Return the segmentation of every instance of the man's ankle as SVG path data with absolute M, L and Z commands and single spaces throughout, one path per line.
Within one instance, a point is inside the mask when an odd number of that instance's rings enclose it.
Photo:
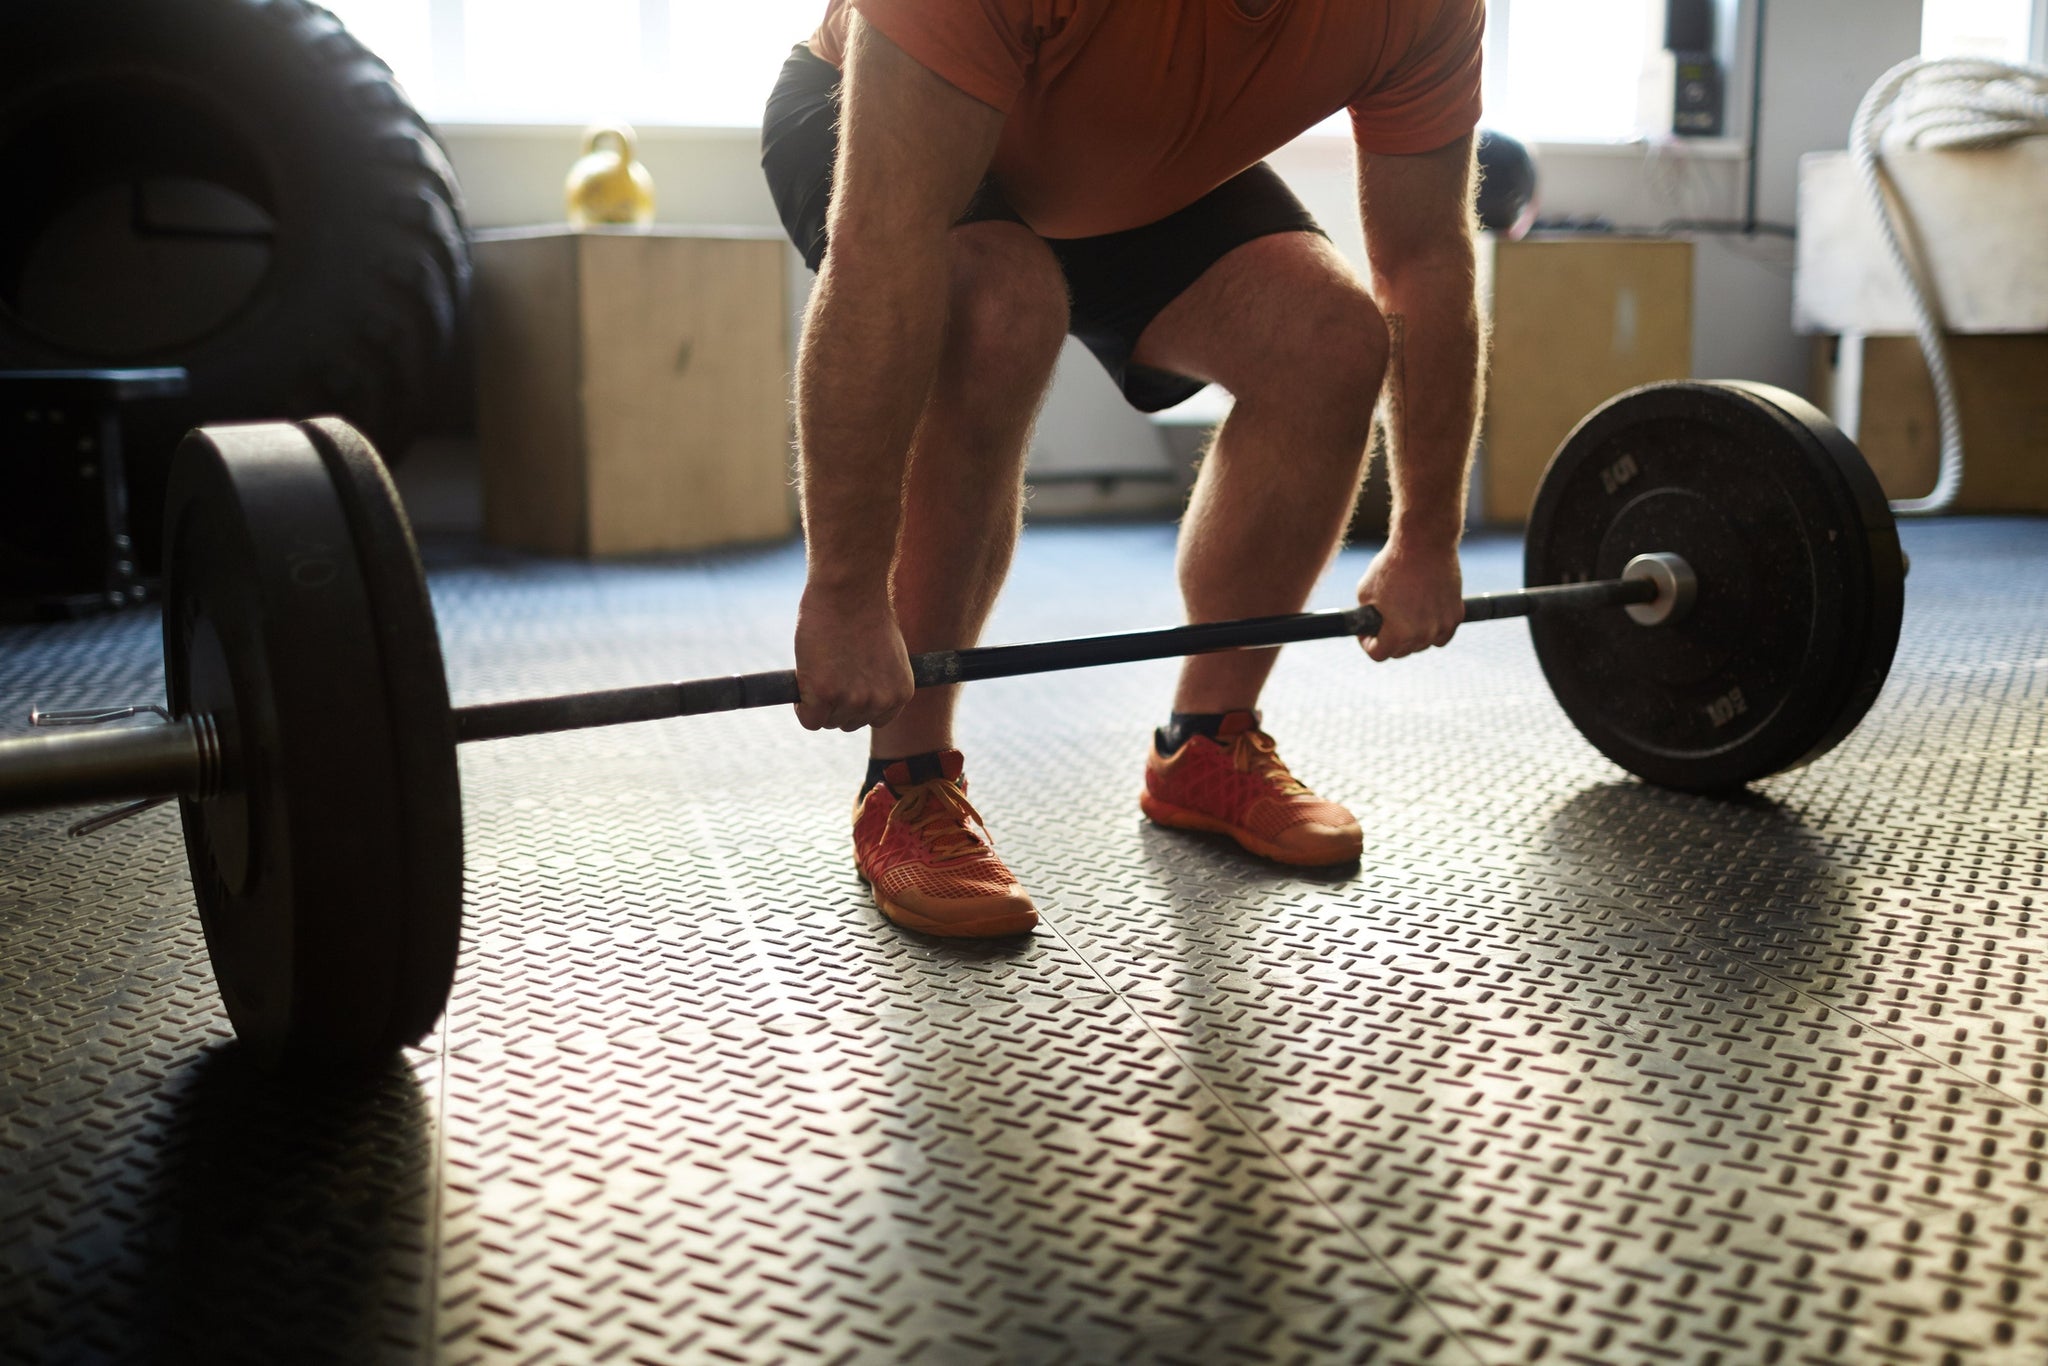
M 900 764 L 906 766 L 910 774 L 909 783 L 913 785 L 945 777 L 943 757 L 947 749 L 941 748 L 923 752 L 897 756 L 870 756 L 861 790 L 862 798 L 877 785 L 886 782 L 886 772 L 890 767 Z
M 1189 739 L 1199 735 L 1214 740 L 1218 739 L 1225 721 L 1231 716 L 1249 712 L 1253 727 L 1257 727 L 1260 721 L 1260 713 L 1247 707 L 1216 712 L 1172 712 L 1167 725 L 1155 731 L 1155 745 L 1163 758 L 1178 752 Z

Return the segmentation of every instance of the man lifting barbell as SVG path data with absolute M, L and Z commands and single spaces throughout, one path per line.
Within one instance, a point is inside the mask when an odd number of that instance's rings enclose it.
M 1456 599 L 1456 518 L 1434 525 L 1429 511 L 1456 511 L 1472 424 L 1464 363 L 1475 358 L 1465 214 L 1468 149 L 1361 157 L 1378 293 L 1406 323 L 1393 353 L 1399 548 L 1381 552 L 1360 591 L 1379 606 L 1198 624 L 1108 637 L 900 655 L 945 625 L 932 606 L 949 603 L 962 639 L 981 623 L 1015 531 L 1017 477 L 1032 393 L 1007 410 L 1009 445 L 960 446 L 980 463 L 930 458 L 938 432 L 978 436 L 992 412 L 959 404 L 962 335 L 979 343 L 1000 332 L 976 306 L 960 324 L 956 298 L 925 299 L 839 237 L 806 349 L 803 439 L 814 566 L 798 641 L 805 668 L 451 705 L 424 570 L 384 463 L 361 435 L 337 419 L 197 429 L 177 449 L 165 498 L 164 703 L 37 713 L 38 724 L 86 728 L 0 741 L 0 814 L 114 799 L 132 804 L 73 825 L 76 835 L 176 796 L 208 955 L 233 1027 L 258 1058 L 316 1070 L 375 1066 L 434 1027 L 454 979 L 464 903 L 459 744 L 737 709 L 798 705 L 814 725 L 886 719 L 883 734 L 925 732 L 947 748 L 863 786 L 864 867 L 899 920 L 915 909 L 875 859 L 892 831 L 919 856 L 950 867 L 1002 870 L 959 786 L 947 728 L 953 688 L 976 679 L 1184 656 L 1180 722 L 1155 749 L 1231 762 L 1226 778 L 1292 816 L 1313 799 L 1286 780 L 1250 709 L 1278 645 L 1353 635 L 1383 658 L 1433 642 L 1458 623 L 1527 616 L 1536 657 L 1565 714 L 1603 755 L 1647 781 L 1690 792 L 1724 792 L 1818 758 L 1850 733 L 1880 694 L 1899 635 L 1906 567 L 1884 491 L 1852 442 L 1804 399 L 1755 383 L 1668 382 L 1620 394 L 1577 425 L 1546 468 L 1528 519 L 1524 591 Z M 1259 390 L 1244 371 L 1238 409 L 1202 474 L 1181 563 L 1196 616 L 1298 603 L 1330 551 L 1355 486 L 1359 453 L 1279 400 L 1350 399 L 1359 446 L 1380 357 L 1339 365 L 1263 301 L 1266 282 L 1306 319 L 1356 331 L 1379 313 L 1307 225 L 1224 241 L 1265 219 L 1233 209 L 1195 234 L 1216 256 L 1159 249 L 1190 276 L 1134 332 L 1087 324 L 1119 270 L 1143 279 L 1158 263 L 1109 239 L 1039 241 L 1009 214 L 948 230 L 944 201 L 909 219 L 909 258 L 982 280 L 986 245 L 1082 277 L 1087 241 L 1109 244 L 1070 316 L 1137 395 L 1229 370 L 1234 351 L 1270 348 L 1304 371 Z M 866 569 L 869 621 L 819 622 L 819 605 Z M 944 110 L 945 84 L 896 51 L 899 78 Z M 865 46 L 885 41 L 855 24 L 850 121 L 859 124 Z M 1017 928 L 1035 913 L 1005 870 L 994 902 Z M 970 905 L 943 928 L 990 934 L 1005 922 Z M 879 161 L 858 174 L 894 175 L 903 147 L 883 136 Z M 857 309 L 842 277 L 893 282 Z M 1429 252 L 1432 221 L 1460 246 L 1450 262 Z M 1245 10 L 1213 0 L 1207 21 L 1254 23 Z M 888 716 L 911 684 L 940 701 Z M 968 358 L 1017 361 L 1004 336 Z M 1398 272 L 1381 255 L 1390 234 L 1411 252 Z M 1103 20 L 1089 0 L 1075 0 L 1068 26 Z M 866 374 L 861 361 L 908 358 L 901 373 Z M 997 476 L 997 495 L 976 501 L 966 484 Z M 892 553 L 898 555 L 895 599 L 880 599 Z M 1146 785 L 1155 816 L 1174 776 Z M 947 569 L 979 576 L 948 593 Z M 1218 823 L 1259 831 L 1237 810 Z M 906 485 L 905 506 L 874 493 Z M 1257 344 L 1215 343 L 1218 328 Z
M 788 62 L 764 117 L 763 162 L 787 229 L 819 276 L 799 359 L 797 422 L 809 570 L 795 635 L 800 719 L 808 728 L 873 729 L 854 829 L 856 864 L 892 921 L 933 934 L 979 938 L 1028 930 L 1037 914 L 966 799 L 949 687 L 915 693 L 905 653 L 972 645 L 993 604 L 1018 534 L 1024 450 L 1064 335 L 1083 339 L 1141 411 L 1159 410 L 1216 381 L 1237 399 L 1203 463 L 1182 530 L 1178 574 L 1191 621 L 1296 612 L 1329 562 L 1352 508 L 1384 380 L 1394 508 L 1388 540 L 1358 587 L 1385 622 L 1363 645 L 1379 661 L 1448 642 L 1462 617 L 1457 556 L 1480 373 L 1472 237 L 1473 158 L 1484 12 L 1481 0 L 1210 0 L 1191 7 L 999 0 L 832 0 L 822 27 Z M 1191 656 L 1146 763 L 1141 806 L 1156 823 L 1226 833 L 1251 852 L 1299 865 L 1356 860 L 1363 840 L 1355 818 L 1294 779 L 1259 724 L 1258 699 L 1276 650 Z M 1261 157 L 1347 107 L 1358 150 L 1358 187 L 1373 278 L 1368 290 Z
M 337 419 L 195 430 L 178 447 L 167 492 L 163 623 L 165 703 L 37 713 L 38 724 L 86 728 L 0 742 L 0 813 L 127 798 L 132 804 L 72 825 L 83 834 L 166 798 L 179 797 L 193 891 L 220 992 L 236 1031 L 257 1057 L 315 1069 L 372 1067 L 428 1032 L 449 999 L 463 914 L 463 828 L 456 745 L 801 701 L 794 670 L 450 705 L 424 572 L 387 471 L 365 438 Z M 1898 636 L 1905 566 L 1883 491 L 1852 443 L 1803 399 L 1756 384 L 1678 382 L 1621 394 L 1581 422 L 1545 469 L 1527 528 L 1526 590 L 1465 599 L 1464 622 L 1528 617 L 1536 656 L 1564 711 L 1603 755 L 1646 780 L 1690 792 L 1722 792 L 1815 759 L 1849 734 L 1880 692 Z M 1363 606 L 1093 638 L 921 653 L 907 662 L 917 687 L 1351 636 L 1384 638 L 1379 612 Z M 157 712 L 159 724 L 106 725 Z

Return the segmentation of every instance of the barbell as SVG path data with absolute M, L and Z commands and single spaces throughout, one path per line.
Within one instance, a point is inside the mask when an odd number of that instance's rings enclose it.
M 464 895 L 457 744 L 795 702 L 794 672 L 767 672 L 451 707 L 424 571 L 391 481 L 372 446 L 343 421 L 196 429 L 174 458 L 167 497 L 163 636 L 168 706 L 35 715 L 43 723 L 102 721 L 155 711 L 156 724 L 79 729 L 0 742 L 0 813 L 107 800 L 180 801 L 191 879 L 214 972 L 236 1034 L 262 1060 L 309 1068 L 360 1069 L 425 1036 L 443 1012 L 454 977 Z M 1874 703 L 1890 665 L 1902 615 L 1905 562 L 1882 490 L 1852 443 L 1803 399 L 1759 385 L 1685 382 L 1638 388 L 1600 407 L 1568 436 L 1544 473 L 1528 526 L 1524 590 L 1466 598 L 1466 621 L 1528 617 L 1539 663 L 1570 720 L 1606 756 L 1649 782 L 1696 792 L 1727 790 L 1817 758 L 1846 736 Z M 1375 609 L 1360 607 L 1089 638 L 927 653 L 911 659 L 918 687 L 1378 632 Z

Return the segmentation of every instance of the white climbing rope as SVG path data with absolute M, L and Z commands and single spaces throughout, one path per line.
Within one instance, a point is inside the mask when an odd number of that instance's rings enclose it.
M 1934 384 L 1940 423 L 1940 469 L 1934 489 L 1923 498 L 1893 500 L 1892 508 L 1899 513 L 1937 513 L 1951 507 L 1960 489 L 1963 473 L 1963 437 L 1938 298 L 1925 266 L 1908 247 L 1911 223 L 1901 224 L 1905 209 L 1887 194 L 1884 155 L 1903 149 L 1966 150 L 1998 146 L 2030 136 L 2048 135 L 2048 69 L 1978 58 L 1914 59 L 1896 66 L 1873 86 L 1861 103 L 1851 127 L 1850 148 L 1858 176 L 1877 215 L 1883 238 L 1907 288 L 1919 341 Z

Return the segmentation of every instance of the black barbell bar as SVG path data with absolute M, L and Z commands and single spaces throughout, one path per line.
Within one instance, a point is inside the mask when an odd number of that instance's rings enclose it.
M 201 795 L 219 785 L 222 760 L 213 717 L 179 717 L 160 724 L 0 741 L 0 814 L 90 802 Z M 1374 636 L 1383 625 L 1377 609 L 1367 607 L 1190 625 L 1167 629 L 1035 643 L 928 652 L 910 658 L 917 688 L 931 688 L 988 679 L 1336 638 Z M 784 670 L 471 705 L 454 709 L 455 741 L 465 743 L 795 703 L 798 699 L 796 673 Z M 1674 556 L 1645 556 L 1630 564 L 1628 577 L 1468 597 L 1464 601 L 1466 622 L 1529 616 L 1544 612 L 1653 604 L 1663 597 L 1683 609 L 1690 597 L 1690 574 Z M 1684 587 L 1674 590 L 1671 565 Z
M 998 678 L 1335 638 L 1374 636 L 1382 629 L 1379 612 L 1368 607 L 1256 618 L 1068 640 L 923 653 L 911 657 L 913 678 L 920 689 Z M 465 743 L 794 703 L 799 700 L 796 672 L 785 670 L 465 706 L 454 710 L 456 739 Z M 1466 622 L 1525 616 L 1541 611 L 1650 603 L 1659 595 L 1659 585 L 1646 576 L 1539 588 L 1465 598 Z

